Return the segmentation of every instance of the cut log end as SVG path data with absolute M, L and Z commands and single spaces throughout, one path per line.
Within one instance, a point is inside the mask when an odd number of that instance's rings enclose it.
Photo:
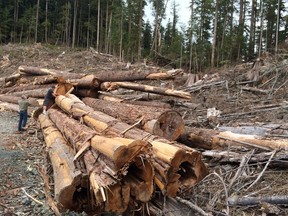
M 170 110 L 164 113 L 159 117 L 154 125 L 152 133 L 156 135 L 158 135 L 165 138 L 169 140 L 176 140 L 183 132 L 184 134 L 185 126 L 184 121 L 178 112 Z

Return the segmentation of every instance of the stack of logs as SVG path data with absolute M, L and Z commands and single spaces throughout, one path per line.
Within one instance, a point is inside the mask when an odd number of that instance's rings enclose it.
M 136 71 L 108 72 L 98 73 L 94 75 L 78 74 L 68 72 L 24 66 L 20 66 L 17 74 L 5 79 L 5 87 L 1 91 L 0 100 L 8 104 L 15 104 L 21 95 L 28 95 L 30 104 L 34 106 L 41 106 L 41 101 L 49 88 L 57 83 L 57 87 L 55 91 L 58 95 L 55 100 L 56 106 L 48 110 L 48 115 L 40 114 L 38 119 L 41 125 L 54 173 L 55 197 L 59 207 L 66 209 L 85 210 L 96 212 L 109 212 L 122 213 L 130 209 L 135 209 L 144 204 L 149 203 L 148 207 L 153 208 L 152 201 L 156 191 L 160 191 L 163 196 L 174 197 L 182 191 L 192 187 L 207 175 L 207 169 L 201 158 L 201 153 L 175 141 L 184 133 L 185 125 L 179 113 L 171 109 L 168 104 L 158 103 L 150 104 L 138 102 L 138 104 L 119 98 L 112 98 L 99 93 L 99 90 L 111 90 L 119 87 L 158 94 L 190 99 L 190 93 L 159 87 L 149 86 L 126 81 L 152 79 L 170 79 L 182 72 L 178 70 L 158 73 Z M 148 208 L 142 208 L 143 212 Z

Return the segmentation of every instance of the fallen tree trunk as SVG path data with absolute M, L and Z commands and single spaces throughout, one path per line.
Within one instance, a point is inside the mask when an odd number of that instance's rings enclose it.
M 102 100 L 87 97 L 83 98 L 83 102 L 94 109 L 105 113 L 111 116 L 129 124 L 133 124 L 141 119 L 143 120 L 137 126 L 148 132 L 156 135 L 161 136 L 169 140 L 176 140 L 184 131 L 184 122 L 182 118 L 179 113 L 173 110 L 169 110 L 160 108 L 143 106 L 134 105 Z
M 45 75 L 43 76 L 38 76 L 34 78 L 33 84 L 36 85 L 51 84 L 56 84 L 57 82 L 57 77 L 56 77 L 52 75 Z
M 162 79 L 172 79 L 179 74 L 183 72 L 184 71 L 177 69 L 179 70 L 174 70 L 163 72 L 155 72 L 150 70 L 146 71 L 141 70 L 135 71 L 134 70 L 128 71 L 109 71 L 97 72 L 95 75 L 100 81 L 105 82 L 110 81 L 108 82 L 127 81 L 132 81 L 150 79 L 157 79 L 155 80 Z
M 132 100 L 116 97 L 109 95 L 105 95 L 100 93 L 98 96 L 99 99 L 107 101 L 117 102 L 121 103 L 128 104 L 143 106 L 153 107 L 166 108 L 168 109 L 171 108 L 170 104 L 164 102 L 156 101 L 142 101 Z
M 0 101 L 16 104 L 18 104 L 18 102 L 21 98 L 21 97 L 9 95 L 0 95 Z M 29 98 L 27 99 L 30 105 L 30 106 L 34 106 L 39 107 L 40 105 L 40 103 L 36 100 L 38 99 L 33 98 Z
M 154 172 L 151 164 L 148 159 L 151 150 L 151 146 L 147 142 L 115 137 L 113 138 L 109 138 L 96 135 L 94 131 L 86 126 L 81 124 L 75 120 L 56 110 L 50 109 L 48 112 L 52 120 L 66 136 L 69 141 L 74 144 L 76 148 L 79 152 L 83 147 L 83 143 L 88 142 L 91 147 L 102 155 L 98 155 L 98 159 L 105 163 L 105 169 L 114 179 L 121 179 L 123 175 L 127 180 L 126 184 L 134 190 L 132 190 L 136 199 L 145 202 L 150 201 L 153 191 L 153 180 Z M 76 138 L 78 142 L 74 142 Z M 119 203 L 122 200 L 118 200 Z
M 188 188 L 194 185 L 207 175 L 207 169 L 201 159 L 201 154 L 188 147 L 174 143 L 173 145 L 168 141 L 136 128 L 132 128 L 127 124 L 120 121 L 108 115 L 98 111 L 95 111 L 91 108 L 87 106 L 81 101 L 74 96 L 70 95 L 67 96 L 58 96 L 55 101 L 59 107 L 76 118 L 80 118 L 89 126 L 102 133 L 104 132 L 113 135 L 122 135 L 125 137 L 140 140 L 148 141 L 152 144 L 154 156 L 158 159 L 153 165 L 157 171 L 155 181 L 158 186 L 162 191 L 164 193 L 169 196 L 176 196 L 176 192 L 181 188 Z
M 85 76 L 79 79 L 68 79 L 64 81 L 68 83 L 69 83 L 76 87 L 85 88 L 98 88 L 100 85 L 100 81 L 94 76 L 96 75 L 89 75 Z
M 11 93 L 11 95 L 17 96 L 21 96 L 24 95 L 28 97 L 37 98 L 44 98 L 49 88 L 43 88 L 39 89 L 27 90 L 16 92 Z
M 288 204 L 288 196 L 286 195 L 276 195 L 274 196 L 269 196 L 251 197 L 229 197 L 228 200 L 228 204 L 232 206 L 238 205 L 245 206 L 257 205 L 263 202 L 269 203 L 273 204 L 286 205 Z
M 66 79 L 77 79 L 81 78 L 86 75 L 84 74 L 71 73 L 69 72 L 52 69 L 43 68 L 27 66 L 26 66 L 23 65 L 18 67 L 18 70 L 21 75 L 22 72 L 22 74 L 38 76 L 47 75 L 52 75 L 56 77 L 62 77 Z
M 47 89 L 52 86 L 51 84 L 47 85 L 36 85 L 26 84 L 22 84 L 18 86 L 14 86 L 7 88 L 5 88 L 0 91 L 2 95 L 3 94 L 11 94 L 11 93 L 24 91 L 31 90 L 47 88 Z
M 192 98 L 191 94 L 187 92 L 181 91 L 165 88 L 152 86 L 139 84 L 135 83 L 125 82 L 103 82 L 101 85 L 101 89 L 104 90 L 113 90 L 120 87 L 123 88 L 130 89 L 138 91 L 153 93 L 163 95 L 169 96 L 173 96 L 188 99 L 192 99 Z
M 73 161 L 73 156 L 74 158 L 73 149 L 69 147 L 59 130 L 55 127 L 52 121 L 45 115 L 40 115 L 39 118 L 40 125 L 42 129 L 48 151 L 49 157 L 52 164 L 53 170 L 54 184 L 55 198 L 57 202 L 59 207 L 67 209 L 77 209 L 80 203 L 75 202 L 74 197 L 77 196 L 77 191 L 81 187 L 81 183 L 82 175 L 80 171 L 75 168 Z
M 0 100 L 0 110 L 8 110 L 16 112 L 20 113 L 19 112 L 19 105 L 11 103 L 5 102 L 1 102 Z M 28 116 L 32 116 L 33 110 L 31 107 L 28 107 Z

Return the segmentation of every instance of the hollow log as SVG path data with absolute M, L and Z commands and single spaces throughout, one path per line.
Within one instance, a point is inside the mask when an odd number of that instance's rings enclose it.
M 75 203 L 74 197 L 77 196 L 77 189 L 81 188 L 81 183 L 82 175 L 81 171 L 76 168 L 73 162 L 73 156 L 74 158 L 73 150 L 67 143 L 60 132 L 55 126 L 53 122 L 45 115 L 40 115 L 39 120 L 43 133 L 48 151 L 49 157 L 52 164 L 53 170 L 54 184 L 55 198 L 57 202 L 59 207 L 67 209 L 77 209 L 77 207 L 80 203 Z
M 84 142 L 90 142 L 90 146 L 95 150 L 103 155 L 99 159 L 105 162 L 106 166 L 105 167 L 113 178 L 118 179 L 124 176 L 129 179 L 128 184 L 131 188 L 137 200 L 144 202 L 146 202 L 150 200 L 153 193 L 153 179 L 154 173 L 151 162 L 148 161 L 148 157 L 151 153 L 151 146 L 147 142 L 117 137 L 110 138 L 96 135 L 94 131 L 86 126 L 81 124 L 75 120 L 68 117 L 64 114 L 54 109 L 49 109 L 48 113 L 52 120 L 65 135 L 68 140 L 79 150 L 82 148 Z
M 55 101 L 59 107 L 76 118 L 80 118 L 89 126 L 101 133 L 105 132 L 106 134 L 113 135 L 122 135 L 125 137 L 138 140 L 143 140 L 148 141 L 152 144 L 153 148 L 154 157 L 164 165 L 162 166 L 156 162 L 153 164 L 157 172 L 155 175 L 160 177 L 154 180 L 162 192 L 170 196 L 175 196 L 177 191 L 181 188 L 181 189 L 193 186 L 207 175 L 207 169 L 201 159 L 201 154 L 188 147 L 178 144 L 169 142 L 169 141 L 146 132 L 137 128 L 132 128 L 127 124 L 120 121 L 108 115 L 98 111 L 93 111 L 93 109 L 83 103 L 82 101 L 64 96 L 58 96 Z M 163 146 L 167 146 L 164 149 Z
M 10 95 L 0 95 L 0 101 L 16 104 L 18 104 L 18 102 L 21 98 L 21 97 Z M 30 105 L 30 106 L 34 106 L 38 107 L 40 106 L 39 101 L 36 100 L 38 99 L 33 98 L 29 98 L 27 99 Z
M 148 132 L 156 135 L 161 136 L 169 140 L 176 140 L 184 131 L 184 122 L 182 118 L 179 113 L 173 110 L 164 109 L 155 107 L 151 107 L 134 105 L 102 100 L 87 97 L 83 98 L 83 102 L 94 109 L 105 113 L 111 116 L 129 124 L 133 124 L 142 118 L 141 123 L 137 126 Z
M 152 86 L 139 84 L 135 83 L 125 82 L 103 82 L 101 85 L 101 89 L 104 90 L 113 90 L 119 88 L 119 87 L 139 91 L 152 93 L 169 96 L 173 96 L 188 99 L 192 99 L 192 98 L 191 94 L 187 92 L 181 91 L 165 88 Z
M 179 74 L 182 73 L 182 70 L 174 70 L 163 72 L 156 72 L 149 70 L 139 70 L 137 71 L 132 70 L 128 71 L 105 71 L 97 72 L 95 75 L 100 81 L 105 82 L 110 81 L 108 82 L 125 81 L 132 81 L 150 79 L 157 79 L 155 80 L 162 79 L 172 79 Z

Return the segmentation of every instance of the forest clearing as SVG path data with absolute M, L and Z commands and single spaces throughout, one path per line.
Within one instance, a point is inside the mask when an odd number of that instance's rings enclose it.
M 121 62 L 114 56 L 96 52 L 93 48 L 86 50 L 74 51 L 61 47 L 49 48 L 38 44 L 26 46 L 8 44 L 1 47 L 1 93 L 0 97 L 1 119 L 1 166 L 0 212 L 6 215 L 84 215 L 88 214 L 161 215 L 287 215 L 287 195 L 288 103 L 287 92 L 288 62 L 286 57 L 276 59 L 271 56 L 266 56 L 257 60 L 232 66 L 212 69 L 205 74 L 189 74 L 180 69 L 159 67 L 149 62 L 144 62 L 129 64 Z M 17 134 L 18 100 L 25 93 L 30 100 L 28 128 L 23 133 Z M 48 88 L 56 85 L 58 93 L 54 106 L 48 110 L 47 116 L 36 112 L 41 105 Z M 37 120 L 32 117 L 39 116 Z

